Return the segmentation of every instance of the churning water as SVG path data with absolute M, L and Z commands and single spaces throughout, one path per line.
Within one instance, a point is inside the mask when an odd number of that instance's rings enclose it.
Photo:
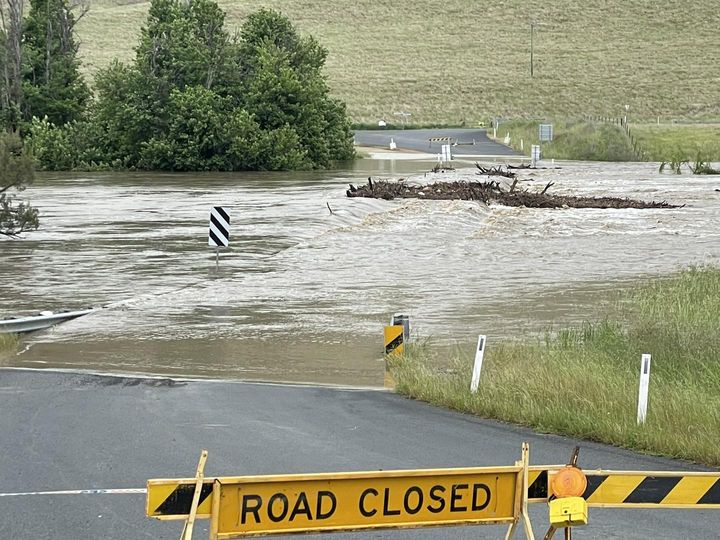
M 19 354 L 1 360 L 5 365 L 180 375 L 382 385 L 382 327 L 396 311 L 410 314 L 415 332 L 443 346 L 472 342 L 480 332 L 496 338 L 593 317 L 607 293 L 640 277 L 660 275 L 691 264 L 717 263 L 720 249 L 720 178 L 658 174 L 655 164 L 563 164 L 562 169 L 524 172 L 522 186 L 539 189 L 552 180 L 554 193 L 625 196 L 687 205 L 673 210 L 603 210 L 506 208 L 467 201 L 378 200 L 345 198 L 348 182 L 363 183 L 369 174 L 383 178 L 405 177 L 408 183 L 480 178 L 473 167 L 440 174 L 426 173 L 431 163 L 361 161 L 352 169 L 331 172 L 182 175 L 100 173 L 43 176 L 25 193 L 41 211 L 41 228 L 19 241 L 0 240 L 0 318 L 48 310 L 105 307 L 90 315 L 24 338 Z M 218 273 L 213 250 L 207 246 L 207 221 L 211 205 L 224 205 L 231 215 L 231 248 L 221 253 Z

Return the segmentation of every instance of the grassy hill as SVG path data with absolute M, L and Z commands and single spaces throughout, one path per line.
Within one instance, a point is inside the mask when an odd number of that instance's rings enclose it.
M 227 28 L 236 29 L 247 14 L 263 6 L 281 10 L 304 32 L 313 33 L 329 50 L 327 73 L 334 94 L 346 101 L 352 119 L 357 122 L 397 121 L 394 112 L 410 111 L 412 124 L 437 122 L 472 125 L 491 116 L 536 117 L 623 116 L 628 104 L 630 120 L 681 119 L 706 120 L 720 118 L 720 73 L 717 58 L 720 45 L 717 4 L 709 0 L 678 2 L 671 0 L 608 0 L 599 3 L 502 0 L 471 2 L 467 0 L 379 2 L 375 0 L 218 0 L 221 7 L 227 11 Z M 119 0 L 96 0 L 78 25 L 84 69 L 91 75 L 116 57 L 125 61 L 132 56 L 140 27 L 144 22 L 149 2 L 130 3 Z M 534 58 L 535 77 L 530 77 L 530 21 L 535 21 Z

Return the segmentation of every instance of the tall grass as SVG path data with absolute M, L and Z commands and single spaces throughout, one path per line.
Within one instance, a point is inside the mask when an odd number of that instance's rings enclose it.
M 412 397 L 473 414 L 530 426 L 539 430 L 604 442 L 649 453 L 687 459 L 715 466 L 720 465 L 720 269 L 714 268 L 688 269 L 671 278 L 654 281 L 639 287 L 615 305 L 614 317 L 519 342 L 489 343 L 478 393 L 474 395 L 469 392 L 472 359 L 460 356 L 450 360 L 439 358 L 426 346 L 410 348 L 406 356 L 395 361 L 394 369 L 399 391 Z M 642 427 L 636 424 L 637 397 L 641 353 L 653 355 L 647 421 Z
M 17 342 L 17 337 L 13 334 L 8 334 L 2 333 L 0 336 L 0 356 L 7 352 L 11 350 L 16 346 Z
M 617 125 L 584 121 L 552 121 L 554 133 L 553 141 L 540 143 L 539 138 L 539 121 L 515 120 L 509 122 L 501 123 L 497 130 L 498 139 L 502 140 L 506 135 L 510 134 L 510 145 L 517 150 L 521 150 L 521 140 L 523 144 L 522 149 L 529 156 L 531 144 L 541 144 L 543 158 L 600 161 L 632 161 L 636 159 L 629 139 L 625 132 Z
M 685 161 L 692 160 L 700 156 L 714 162 L 720 162 L 720 125 L 701 124 L 697 125 L 672 125 L 632 124 L 632 132 L 651 161 L 670 161 L 674 160 Z

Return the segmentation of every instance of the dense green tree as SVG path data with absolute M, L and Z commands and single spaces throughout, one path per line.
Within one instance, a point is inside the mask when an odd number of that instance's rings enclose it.
M 107 163 L 147 169 L 186 170 L 292 169 L 330 166 L 331 160 L 346 159 L 353 156 L 352 138 L 343 104 L 331 98 L 322 70 L 327 52 L 312 38 L 300 36 L 287 18 L 275 11 L 263 10 L 250 16 L 242 29 L 239 40 L 231 38 L 224 28 L 224 14 L 213 0 L 153 0 L 133 64 L 127 67 L 117 63 L 100 72 L 96 79 L 97 100 L 91 119 L 97 135 L 92 139 Z
M 30 121 L 34 115 L 41 118 L 47 116 L 50 122 L 59 125 L 81 118 L 91 94 L 79 71 L 78 44 L 74 35 L 75 18 L 66 0 L 30 0 L 30 9 L 24 24 L 23 35 L 22 74 L 22 88 L 23 98 L 21 107 L 25 121 Z
M 176 89 L 172 91 L 166 108 L 167 124 L 163 134 L 150 140 L 143 146 L 140 167 L 155 169 L 194 170 L 231 170 L 227 157 L 230 142 L 228 138 L 227 115 L 231 110 L 227 104 L 227 99 L 202 86 L 186 87 L 183 91 Z
M 38 225 L 38 211 L 26 203 L 16 201 L 13 193 L 24 190 L 34 179 L 33 161 L 24 148 L 22 142 L 18 136 L 13 134 L 0 135 L 0 235 L 15 237 L 26 231 L 37 229 Z
M 97 143 L 107 163 L 113 163 L 123 167 L 132 167 L 139 163 L 143 144 L 161 135 L 166 124 L 166 110 L 170 92 L 158 90 L 164 84 L 155 78 L 145 77 L 133 66 L 126 66 L 116 61 L 108 68 L 99 72 L 95 79 L 95 88 L 98 98 L 93 107 L 92 122 L 98 133 Z
M 350 159 L 354 154 L 351 135 L 344 105 L 339 101 L 330 98 L 327 83 L 322 71 L 328 52 L 311 36 L 300 36 L 289 20 L 277 11 L 262 9 L 250 15 L 241 30 L 241 39 L 239 50 L 245 108 L 256 118 L 261 128 L 270 130 L 288 126 L 297 133 L 300 146 L 304 149 L 311 164 L 317 167 L 328 167 L 332 160 Z
M 152 0 L 146 27 L 141 29 L 141 36 L 134 63 L 128 67 L 117 62 L 99 73 L 96 78 L 97 101 L 93 109 L 93 122 L 99 133 L 99 143 L 108 163 L 129 167 L 153 168 L 169 170 L 224 169 L 218 156 L 210 156 L 207 149 L 216 147 L 216 140 L 199 143 L 203 148 L 198 156 L 207 158 L 207 163 L 188 157 L 195 149 L 184 149 L 183 139 L 202 137 L 202 133 L 181 133 L 181 122 L 194 123 L 191 118 L 174 118 L 178 114 L 189 114 L 198 122 L 211 120 L 202 118 L 205 111 L 207 93 L 191 90 L 197 87 L 214 93 L 217 88 L 224 108 L 227 104 L 222 90 L 237 75 L 232 63 L 232 41 L 224 29 L 224 14 L 213 1 L 205 0 L 183 2 L 176 0 Z M 194 97 L 199 99 L 197 107 L 185 106 Z M 177 149 L 182 150 L 175 164 L 174 156 Z M 217 103 L 212 108 L 217 111 Z
M 2 77 L 0 81 L 0 119 L 3 129 L 14 131 L 18 130 L 21 120 L 22 86 L 21 82 L 22 44 L 23 38 L 22 33 L 24 0 L 5 0 L 0 7 L 2 26 L 0 30 L 0 43 L 2 47 L 0 54 L 0 66 L 2 70 Z
M 225 14 L 213 0 L 194 0 L 187 2 L 175 0 L 152 0 L 146 26 L 142 28 L 139 46 L 136 50 L 135 68 L 147 79 L 152 79 L 159 83 L 155 88 L 167 97 L 172 89 L 183 89 L 187 86 L 202 86 L 209 90 L 223 88 L 236 77 L 236 66 L 232 58 L 234 46 L 230 37 L 224 28 Z
M 75 18 L 66 0 L 30 0 L 28 17 L 23 17 L 24 2 L 20 0 L 7 0 L 7 17 L 3 17 L 0 32 L 1 51 L 0 62 L 3 77 L 0 81 L 0 120 L 4 129 L 11 131 L 21 131 L 24 135 L 33 116 L 46 117 L 53 123 L 60 125 L 82 118 L 90 96 L 90 91 L 79 73 L 78 46 L 74 36 Z

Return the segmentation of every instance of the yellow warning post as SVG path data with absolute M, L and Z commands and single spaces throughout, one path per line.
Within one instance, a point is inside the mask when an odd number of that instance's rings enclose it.
M 385 354 L 392 354 L 403 355 L 405 346 L 404 341 L 404 327 L 401 325 L 396 325 L 392 326 L 384 326 L 384 336 Z
M 384 327 L 384 350 L 386 356 L 399 356 L 403 354 L 405 350 L 404 337 L 404 325 L 392 325 Z M 385 388 L 394 389 L 396 384 L 386 358 L 385 366 L 384 385 Z

